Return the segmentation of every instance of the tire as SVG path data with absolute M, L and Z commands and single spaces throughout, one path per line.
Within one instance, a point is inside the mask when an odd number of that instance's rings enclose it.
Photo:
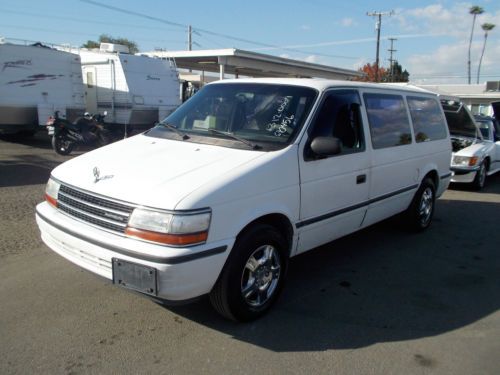
M 111 137 L 110 133 L 105 130 L 100 130 L 97 135 L 98 141 L 97 143 L 99 147 L 101 147 L 107 145 L 111 143 Z
M 73 149 L 74 145 L 74 143 L 68 140 L 66 140 L 62 137 L 59 137 L 53 136 L 51 141 L 53 150 L 58 154 L 61 155 L 69 155 Z
M 422 182 L 406 212 L 406 219 L 408 227 L 411 231 L 418 232 L 425 230 L 430 226 L 433 217 L 435 205 L 435 194 L 436 189 L 433 180 L 430 178 L 426 178 Z
M 477 172 L 473 182 L 472 183 L 472 187 L 476 190 L 480 190 L 484 188 L 486 182 L 487 172 L 487 168 L 485 162 L 482 162 L 480 165 L 478 172 Z
M 265 314 L 276 300 L 283 287 L 288 264 L 288 251 L 287 243 L 281 234 L 272 226 L 265 224 L 257 224 L 246 231 L 239 237 L 214 287 L 210 293 L 210 300 L 214 308 L 223 316 L 229 319 L 242 322 L 254 320 Z

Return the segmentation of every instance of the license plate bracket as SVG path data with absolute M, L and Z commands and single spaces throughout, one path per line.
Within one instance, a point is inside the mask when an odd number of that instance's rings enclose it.
M 112 258 L 113 284 L 116 284 L 128 289 L 134 290 L 148 295 L 157 296 L 158 289 L 157 286 L 157 269 L 144 265 L 131 262 L 116 258 Z

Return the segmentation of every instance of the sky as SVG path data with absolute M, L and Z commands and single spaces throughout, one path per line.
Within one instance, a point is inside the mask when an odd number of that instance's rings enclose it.
M 326 65 L 357 70 L 365 64 L 374 62 L 376 54 L 376 20 L 366 12 L 387 12 L 394 11 L 394 15 L 383 15 L 381 28 L 380 65 L 388 67 L 391 47 L 389 38 L 395 38 L 393 56 L 410 74 L 410 80 L 415 84 L 467 83 L 467 55 L 473 17 L 468 12 L 472 5 L 481 6 L 486 12 L 477 17 L 471 53 L 472 71 L 472 83 L 476 82 L 478 65 L 484 40 L 484 32 L 480 25 L 491 22 L 497 26 L 489 34 L 481 69 L 480 84 L 489 81 L 500 81 L 500 0 L 478 0 L 471 2 L 440 0 L 419 1 L 365 0 L 338 1 L 328 0 L 220 0 L 213 1 L 193 0 L 187 1 L 151 0 L 1 0 L 0 5 L 0 37 L 17 44 L 24 40 L 79 46 L 88 40 L 97 40 L 101 34 L 127 38 L 137 43 L 141 51 L 150 51 L 154 49 L 179 50 L 187 49 L 187 25 L 193 28 L 193 49 L 238 48 Z

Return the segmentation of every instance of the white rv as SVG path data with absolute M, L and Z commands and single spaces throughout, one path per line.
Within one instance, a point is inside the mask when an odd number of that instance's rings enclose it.
M 87 110 L 93 113 L 107 111 L 106 121 L 110 123 L 129 125 L 140 128 L 151 127 L 154 123 L 163 119 L 180 105 L 179 90 L 179 80 L 175 65 L 170 61 L 122 53 L 123 49 L 119 49 L 117 45 L 112 45 L 103 43 L 100 50 L 92 50 L 82 49 L 78 50 L 81 60 Z
M 38 43 L 30 46 L 11 44 L 0 44 L 0 133 L 16 133 L 22 131 L 27 131 L 31 132 L 37 130 L 39 125 L 45 125 L 48 117 L 58 110 L 62 116 L 72 120 L 82 115 L 85 109 L 83 86 L 80 61 L 80 57 L 77 55 L 52 49 Z

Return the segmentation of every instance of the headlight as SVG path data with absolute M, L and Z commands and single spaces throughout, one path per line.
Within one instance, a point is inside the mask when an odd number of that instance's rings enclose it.
M 135 208 L 131 215 L 125 233 L 128 236 L 139 238 L 144 240 L 176 246 L 184 246 L 204 243 L 207 239 L 211 216 L 210 211 L 205 210 L 203 211 L 171 213 L 141 208 Z
M 51 178 L 50 178 L 46 186 L 45 193 L 45 198 L 48 203 L 55 207 L 57 207 L 58 192 L 59 192 L 60 184 Z
M 460 166 L 474 166 L 476 165 L 478 161 L 478 157 L 474 156 L 472 157 L 462 156 L 454 156 L 453 159 L 452 164 Z

